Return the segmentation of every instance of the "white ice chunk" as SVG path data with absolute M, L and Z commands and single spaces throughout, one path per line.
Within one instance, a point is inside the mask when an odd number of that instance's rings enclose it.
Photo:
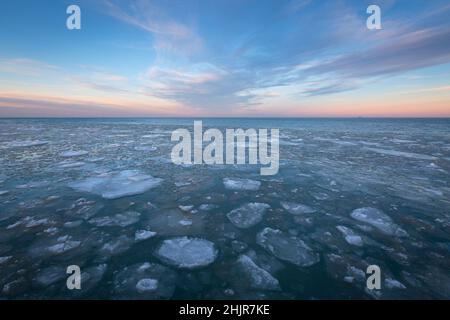
M 146 230 L 137 230 L 135 233 L 135 241 L 142 241 L 153 237 L 156 236 L 157 233 L 152 231 Z
M 163 241 L 161 245 L 155 253 L 155 256 L 165 263 L 181 268 L 189 269 L 207 266 L 214 262 L 217 256 L 218 252 L 213 243 L 207 240 L 187 237 L 178 237 Z
M 279 281 L 270 274 L 270 273 L 256 265 L 252 259 L 246 255 L 241 255 L 237 261 L 237 265 L 239 269 L 242 273 L 245 278 L 248 279 L 251 288 L 258 290 L 271 290 L 273 291 L 280 290 Z
M 218 208 L 218 206 L 214 204 L 201 204 L 199 207 L 200 210 L 204 211 L 208 211 L 213 210 L 217 208 Z
M 405 286 L 400 282 L 394 279 L 390 278 L 386 278 L 384 282 L 385 286 L 390 289 L 406 289 L 406 286 Z
M 296 237 L 292 237 L 276 229 L 266 228 L 257 235 L 257 244 L 278 258 L 298 266 L 305 267 L 316 264 L 319 260 L 319 256 L 300 239 Z
M 80 167 L 85 165 L 85 163 L 83 162 L 62 162 L 57 165 L 61 168 L 62 168 L 66 169 Z
M 68 186 L 78 191 L 87 192 L 100 195 L 104 198 L 109 199 L 115 199 L 127 196 L 141 194 L 160 185 L 162 179 L 153 177 L 150 175 L 145 175 L 135 170 L 127 170 L 116 173 L 102 175 L 95 177 L 91 177 L 81 181 L 70 183 Z
M 77 151 L 69 150 L 71 151 L 66 151 L 61 153 L 60 156 L 65 157 L 76 157 L 86 155 L 89 153 L 86 151 L 81 150 Z
M 149 278 L 146 278 L 139 280 L 137 284 L 136 283 L 136 288 L 139 293 L 145 293 L 151 291 L 155 291 L 158 287 L 158 280 Z
M 0 257 L 0 265 L 8 261 L 13 257 L 11 256 L 3 256 L 5 257 Z
M 7 144 L 7 147 L 12 148 L 18 148 L 27 147 L 40 146 L 48 144 L 48 141 L 32 140 L 27 140 L 25 141 L 14 141 Z
M 39 271 L 34 280 L 39 286 L 43 287 L 47 287 L 59 281 L 63 280 L 66 274 L 64 268 L 59 266 L 52 266 L 45 269 Z
M 261 183 L 260 181 L 253 180 L 249 179 L 233 178 L 224 178 L 223 181 L 225 188 L 231 190 L 238 190 L 255 191 L 259 190 Z
M 182 219 L 184 220 L 180 220 L 179 223 L 180 225 L 184 226 L 188 226 L 192 225 L 193 222 L 192 221 L 187 219 Z
M 70 237 L 62 237 L 57 239 L 58 243 L 54 245 L 47 248 L 47 251 L 51 253 L 52 254 L 61 254 L 73 249 L 77 248 L 81 243 L 81 241 L 76 241 L 70 240 Z
M 110 255 L 110 256 L 115 255 L 117 255 L 123 253 L 128 250 L 131 246 L 132 244 L 132 240 L 126 236 L 124 235 L 123 235 L 118 238 L 114 240 L 103 245 L 103 246 L 100 250 L 103 254 Z
M 264 203 L 247 203 L 238 208 L 231 211 L 227 214 L 227 218 L 237 227 L 243 229 L 252 227 L 261 222 L 266 211 L 270 206 Z
M 358 235 L 351 229 L 347 227 L 343 226 L 337 226 L 336 228 L 344 235 L 346 242 L 352 245 L 360 247 L 364 245 L 362 238 Z
M 94 225 L 98 227 L 107 227 L 116 226 L 125 227 L 133 224 L 139 221 L 140 214 L 141 213 L 132 211 L 128 211 L 124 213 L 117 214 L 111 217 L 107 216 L 95 218 L 89 220 L 89 223 Z
M 403 236 L 407 236 L 407 233 L 392 221 L 392 219 L 380 210 L 375 208 L 367 207 L 354 210 L 351 214 L 351 217 L 359 221 L 364 222 L 378 229 L 382 232 L 389 235 L 402 237 Z
M 316 212 L 316 210 L 306 205 L 298 203 L 282 201 L 281 204 L 284 209 L 290 213 L 296 215 L 306 214 L 310 214 Z
M 195 207 L 192 205 L 184 205 L 186 206 L 181 205 L 179 206 L 180 210 L 187 212 L 188 211 L 189 211 Z

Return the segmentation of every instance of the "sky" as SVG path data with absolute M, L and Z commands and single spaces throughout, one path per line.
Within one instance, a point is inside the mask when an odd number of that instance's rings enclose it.
M 199 117 L 450 117 L 450 0 L 223 0 L 5 0 L 0 3 L 0 117 L 137 117 L 142 116 Z M 367 6 L 377 4 L 381 10 L 382 30 L 369 30 L 366 26 Z M 67 7 L 74 4 L 81 8 L 81 30 L 70 30 L 66 27 Z

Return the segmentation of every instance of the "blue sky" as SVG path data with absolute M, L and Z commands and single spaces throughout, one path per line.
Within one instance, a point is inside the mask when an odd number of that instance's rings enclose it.
M 450 116 L 450 2 L 438 0 L 370 0 L 288 0 L 284 1 L 218 0 L 177 1 L 61 0 L 8 0 L 1 3 L 0 19 L 0 116 Z M 82 30 L 67 30 L 66 25 L 66 8 L 73 3 L 81 7 Z M 371 4 L 379 4 L 382 14 L 382 30 L 366 29 L 367 7 Z

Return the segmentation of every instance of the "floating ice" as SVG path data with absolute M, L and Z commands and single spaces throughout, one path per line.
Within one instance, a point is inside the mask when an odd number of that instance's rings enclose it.
M 2 264 L 8 261 L 13 257 L 11 256 L 6 256 L 4 257 L 0 257 L 0 264 Z
M 414 153 L 407 152 L 403 152 L 399 151 L 386 149 L 374 148 L 364 147 L 363 149 L 381 154 L 395 156 L 408 158 L 422 160 L 436 160 L 439 158 L 432 156 Z
M 141 241 L 154 237 L 158 233 L 147 230 L 137 230 L 135 233 L 135 241 Z
M 131 247 L 132 243 L 131 239 L 124 235 L 123 235 L 118 238 L 112 241 L 105 244 L 104 245 L 100 250 L 103 254 L 109 255 L 111 256 L 120 254 L 126 251 Z
M 187 212 L 188 211 L 189 211 L 195 207 L 192 205 L 184 205 L 186 206 L 181 205 L 179 206 L 180 210 Z
M 315 253 L 299 238 L 289 236 L 277 229 L 266 228 L 258 234 L 256 239 L 258 244 L 259 245 L 279 259 L 292 263 L 298 266 L 305 267 L 316 264 L 319 260 L 319 256 Z
M 255 191 L 259 190 L 261 183 L 260 181 L 253 180 L 249 179 L 233 178 L 224 178 L 223 181 L 225 188 L 231 190 L 238 190 Z
M 86 269 L 83 268 L 83 270 L 81 274 L 81 279 L 82 291 L 83 293 L 95 288 L 100 281 L 102 280 L 105 273 L 107 269 L 107 264 L 101 264 L 99 265 L 90 267 Z
M 187 186 L 191 184 L 190 182 L 186 182 L 182 181 L 183 182 L 175 182 L 175 186 L 178 187 L 182 187 Z
M 121 299 L 168 299 L 172 297 L 175 289 L 176 276 L 175 272 L 168 268 L 158 264 L 150 263 L 146 262 L 129 266 L 120 271 L 114 278 L 114 286 L 115 296 Z
M 402 237 L 403 236 L 407 236 L 407 233 L 392 221 L 392 219 L 380 210 L 375 208 L 367 207 L 356 209 L 351 213 L 351 217 L 359 221 L 364 222 L 378 229 L 385 234 Z
M 107 216 L 95 218 L 89 220 L 89 223 L 94 225 L 98 227 L 109 227 L 116 226 L 125 227 L 133 224 L 139 221 L 139 218 L 141 214 L 138 212 L 130 211 L 128 211 L 124 213 L 117 214 L 111 217 Z
M 61 254 L 70 250 L 77 248 L 81 243 L 81 241 L 74 241 L 67 239 L 59 239 L 60 242 L 54 245 L 47 248 L 48 252 L 52 254 Z
M 61 168 L 62 168 L 66 169 L 80 167 L 85 165 L 85 163 L 83 162 L 62 162 L 57 165 Z
M 279 281 L 270 274 L 270 273 L 256 265 L 252 259 L 246 255 L 241 255 L 237 261 L 238 270 L 244 277 L 248 281 L 251 288 L 258 290 L 270 290 L 275 291 L 280 290 Z
M 136 288 L 139 293 L 151 292 L 156 290 L 158 287 L 158 280 L 149 278 L 145 278 L 140 280 L 139 280 L 137 284 L 136 283 Z
M 406 287 L 400 282 L 394 279 L 388 278 L 386 278 L 384 282 L 385 286 L 390 289 L 406 289 Z
M 70 150 L 72 151 L 66 151 L 61 153 L 60 156 L 63 157 L 76 157 L 86 155 L 89 153 L 86 151 L 81 150 L 79 151 L 74 151 Z
M 192 221 L 187 219 L 182 219 L 184 220 L 180 220 L 179 223 L 180 225 L 184 226 L 188 226 L 192 225 Z
M 310 214 L 316 212 L 316 210 L 306 205 L 301 204 L 297 203 L 291 202 L 282 201 L 281 203 L 282 207 L 290 213 L 296 215 L 306 214 Z
M 364 244 L 362 238 L 358 235 L 351 229 L 344 226 L 337 226 L 336 228 L 344 235 L 346 242 L 352 245 L 361 247 Z
M 199 207 L 199 209 L 203 211 L 207 211 L 214 210 L 214 209 L 218 208 L 218 206 L 213 204 L 201 204 Z
M 207 266 L 214 262 L 218 253 L 214 243 L 207 240 L 187 237 L 178 237 L 163 241 L 160 247 L 156 250 L 155 255 L 157 257 L 162 261 L 170 265 L 176 266 L 176 267 L 189 269 Z
M 243 228 L 243 229 L 252 227 L 261 222 L 266 211 L 270 206 L 264 203 L 247 203 L 238 208 L 231 211 L 227 213 L 227 217 L 235 226 L 239 228 Z
M 100 195 L 106 199 L 113 199 L 140 194 L 145 192 L 160 185 L 162 179 L 153 177 L 150 175 L 145 175 L 135 170 L 127 170 L 112 174 L 106 174 L 95 177 L 91 177 L 81 181 L 69 183 L 69 187 L 81 192 L 87 192 Z
M 66 274 L 64 268 L 62 267 L 56 266 L 52 266 L 38 272 L 38 273 L 34 279 L 37 285 L 41 286 L 42 287 L 47 287 L 55 283 L 64 279 Z
M 48 144 L 48 141 L 32 140 L 27 140 L 25 141 L 14 141 L 7 144 L 7 147 L 12 148 L 31 147 L 36 146 L 40 146 Z

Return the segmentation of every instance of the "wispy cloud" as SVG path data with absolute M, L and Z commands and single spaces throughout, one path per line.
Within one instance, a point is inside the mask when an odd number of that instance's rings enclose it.
M 60 68 L 56 66 L 39 61 L 34 59 L 26 58 L 20 57 L 22 58 L 6 58 L 0 59 L 0 72 L 10 74 L 24 76 L 41 76 L 45 74 L 51 73 L 60 72 Z
M 380 45 L 369 49 L 354 53 L 345 54 L 332 61 L 310 68 L 307 72 L 313 74 L 319 74 L 332 72 L 344 75 L 348 77 L 370 77 L 386 75 L 397 74 L 421 68 L 443 64 L 450 62 L 450 28 L 446 27 L 443 28 L 437 27 L 435 28 L 423 29 L 407 33 L 391 39 Z
M 160 54 L 177 54 L 188 55 L 197 53 L 203 48 L 203 39 L 195 32 L 193 28 L 185 24 L 175 20 L 166 14 L 162 8 L 155 5 L 150 1 L 138 0 L 126 1 L 128 2 L 109 0 L 103 0 L 106 8 L 106 12 L 113 17 L 119 20 L 148 32 L 154 37 L 153 49 Z

